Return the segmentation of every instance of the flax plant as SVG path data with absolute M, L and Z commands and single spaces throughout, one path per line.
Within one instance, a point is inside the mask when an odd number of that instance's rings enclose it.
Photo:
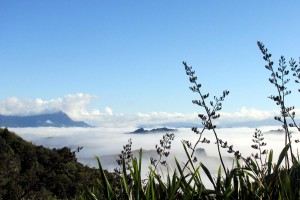
M 221 116 L 217 113 L 222 109 L 222 103 L 229 93 L 226 89 L 220 97 L 214 97 L 214 101 L 208 101 L 209 94 L 203 93 L 192 68 L 183 62 L 186 72 L 192 85 L 191 90 L 200 96 L 200 100 L 193 100 L 192 102 L 203 109 L 203 112 L 197 116 L 201 119 L 202 128 L 193 127 L 192 131 L 199 136 L 195 143 L 183 140 L 183 149 L 187 156 L 187 160 L 183 166 L 179 162 L 175 157 L 175 169 L 173 172 L 167 171 L 166 180 L 163 180 L 157 170 L 158 164 L 167 164 L 163 158 L 168 156 L 171 146 L 171 142 L 175 136 L 167 133 L 156 147 L 158 155 L 158 159 L 151 158 L 146 183 L 141 178 L 142 149 L 138 158 L 131 157 L 131 140 L 127 146 L 125 145 L 118 161 L 119 166 L 117 182 L 119 180 L 119 186 L 114 188 L 113 183 L 109 181 L 99 159 L 98 160 L 100 177 L 98 181 L 100 187 L 96 188 L 87 188 L 86 187 L 80 199 L 104 199 L 113 200 L 117 199 L 148 200 L 164 199 L 169 200 L 193 199 L 221 200 L 225 199 L 232 200 L 240 199 L 245 200 L 251 199 L 256 200 L 269 199 L 267 200 L 280 199 L 300 199 L 300 164 L 299 159 L 294 156 L 292 149 L 291 133 L 289 128 L 293 127 L 299 130 L 300 125 L 296 121 L 294 106 L 288 107 L 285 102 L 287 96 L 292 92 L 287 87 L 289 72 L 284 56 L 279 59 L 279 68 L 275 71 L 273 61 L 271 61 L 271 55 L 262 43 L 258 42 L 259 48 L 263 54 L 263 58 L 267 63 L 266 67 L 271 73 L 269 80 L 276 88 L 277 94 L 269 97 L 272 100 L 280 107 L 280 115 L 274 118 L 281 123 L 285 133 L 284 139 L 285 145 L 276 161 L 273 159 L 273 151 L 266 148 L 266 143 L 262 133 L 259 129 L 255 129 L 252 140 L 253 144 L 250 146 L 255 150 L 248 158 L 244 158 L 239 151 L 234 150 L 233 146 L 219 138 L 216 129 L 215 120 Z M 207 130 L 211 130 L 216 140 L 216 146 L 221 164 L 219 168 L 216 176 L 212 175 L 208 168 L 202 163 L 196 164 L 196 157 L 194 156 L 197 145 L 211 142 L 202 135 Z M 226 149 L 228 153 L 234 154 L 235 159 L 231 169 L 225 167 L 221 152 L 221 148 Z M 292 58 L 289 64 L 297 85 L 300 81 L 300 67 Z M 202 170 L 212 185 L 212 189 L 207 189 L 201 180 L 200 170 Z M 222 169 L 226 175 L 223 177 Z M 290 164 L 289 156 L 292 159 Z
M 193 100 L 192 103 L 204 109 L 204 113 L 197 114 L 201 121 L 203 128 L 199 132 L 197 127 L 192 127 L 192 131 L 199 135 L 199 138 L 194 147 L 192 148 L 190 143 L 185 141 L 188 147 L 192 149 L 192 157 L 193 156 L 195 149 L 199 142 L 206 143 L 210 142 L 205 138 L 201 140 L 203 132 L 206 130 L 212 130 L 214 134 L 216 141 L 217 148 L 220 161 L 226 176 L 229 176 L 225 166 L 222 156 L 220 148 L 229 148 L 228 152 L 231 153 L 235 152 L 236 156 L 240 156 L 239 152 L 234 151 L 232 147 L 227 145 L 227 142 L 223 142 L 218 136 L 216 130 L 216 126 L 213 122 L 221 116 L 217 113 L 222 109 L 222 103 L 228 95 L 230 91 L 224 90 L 222 95 L 219 97 L 214 96 L 214 101 L 208 101 L 209 93 L 204 94 L 201 90 L 202 85 L 197 82 L 197 76 L 195 76 L 195 72 L 191 66 L 188 66 L 186 62 L 183 62 L 184 67 L 187 75 L 188 75 L 190 83 L 194 86 L 189 87 L 191 91 L 198 94 L 201 98 L 198 100 Z
M 277 70 L 273 68 L 274 63 L 271 59 L 272 54 L 269 53 L 267 49 L 262 42 L 257 42 L 259 48 L 263 55 L 263 59 L 268 63 L 264 67 L 271 72 L 271 77 L 269 78 L 269 82 L 274 85 L 278 94 L 269 96 L 269 98 L 275 102 L 280 108 L 280 116 L 275 116 L 275 120 L 280 121 L 285 132 L 285 145 L 291 142 L 291 132 L 289 129 L 289 127 L 297 126 L 294 120 L 295 117 L 294 106 L 286 106 L 286 97 L 291 94 L 291 91 L 287 89 L 287 84 L 291 81 L 287 76 L 289 75 L 289 71 L 286 64 L 286 60 L 284 56 L 281 56 L 279 60 L 279 66 Z M 299 77 L 299 71 L 298 67 L 293 59 L 291 59 L 290 64 L 291 68 L 294 72 L 294 76 Z M 287 154 L 285 162 L 288 167 L 289 165 L 289 157 Z M 291 147 L 290 150 L 290 155 L 293 161 L 293 152 Z M 288 118 L 292 119 L 293 123 L 288 124 Z M 298 126 L 297 129 L 300 130 Z

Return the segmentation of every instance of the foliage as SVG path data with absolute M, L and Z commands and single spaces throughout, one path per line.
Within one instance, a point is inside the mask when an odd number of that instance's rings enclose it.
M 199 95 L 200 99 L 191 101 L 194 104 L 204 109 L 198 116 L 202 124 L 202 128 L 193 127 L 192 131 L 199 136 L 198 140 L 193 143 L 186 140 L 182 141 L 183 147 L 187 157 L 187 161 L 182 165 L 175 157 L 176 169 L 172 172 L 167 170 L 166 179 L 162 179 L 162 177 L 156 170 L 158 161 L 152 158 L 148 176 L 146 181 L 141 180 L 141 167 L 142 149 L 138 158 L 131 157 L 131 163 L 126 162 L 126 157 L 121 156 L 124 171 L 120 174 L 122 178 L 120 182 L 121 187 L 113 190 L 111 184 L 107 179 L 103 171 L 100 160 L 99 161 L 99 168 L 101 176 L 99 180 L 100 187 L 98 187 L 96 193 L 88 189 L 81 198 L 94 199 L 132 199 L 136 200 L 143 199 L 255 199 L 300 199 L 300 167 L 299 158 L 295 157 L 291 147 L 300 140 L 292 141 L 290 128 L 295 128 L 299 130 L 300 125 L 296 124 L 294 106 L 286 106 L 286 97 L 292 92 L 287 87 L 289 72 L 285 59 L 282 55 L 279 61 L 279 67 L 276 71 L 273 67 L 274 63 L 271 59 L 271 55 L 262 43 L 258 41 L 258 46 L 263 54 L 263 58 L 267 63 L 266 67 L 271 73 L 270 83 L 275 86 L 277 94 L 269 97 L 272 100 L 279 106 L 280 116 L 274 116 L 275 120 L 279 121 L 284 129 L 285 133 L 285 145 L 276 161 L 273 157 L 273 151 L 267 149 L 267 144 L 264 140 L 263 134 L 259 129 L 255 129 L 251 146 L 254 151 L 250 156 L 244 157 L 238 150 L 234 150 L 233 146 L 226 141 L 219 138 L 214 121 L 220 117 L 219 111 L 222 109 L 222 103 L 229 93 L 226 89 L 220 97 L 215 96 L 213 101 L 209 101 L 209 93 L 203 93 L 201 90 L 202 85 L 198 82 L 192 67 L 183 62 L 186 72 L 192 85 L 190 89 Z M 211 142 L 202 136 L 205 130 L 211 130 L 214 135 L 221 165 L 215 178 L 203 163 L 196 165 L 197 158 L 194 155 L 197 145 Z M 234 166 L 230 169 L 225 167 L 220 148 L 223 148 L 235 156 Z M 289 61 L 289 66 L 296 83 L 300 84 L 300 68 L 293 58 Z M 206 188 L 201 179 L 200 170 L 204 170 L 204 175 L 208 178 L 212 185 L 212 189 Z M 156 146 L 160 161 L 165 150 L 171 148 L 171 143 L 164 148 L 162 140 L 160 140 L 161 147 Z M 100 197 L 96 194 L 107 194 Z
M 75 151 L 73 152 L 68 148 L 65 147 L 61 149 L 49 149 L 42 146 L 36 146 L 29 142 L 27 142 L 6 128 L 4 129 L 0 129 L 0 161 L 0 199 L 56 199 L 75 198 L 80 196 L 83 186 L 93 187 L 97 186 L 95 178 L 99 176 L 96 169 L 92 169 L 77 162 L 75 155 Z

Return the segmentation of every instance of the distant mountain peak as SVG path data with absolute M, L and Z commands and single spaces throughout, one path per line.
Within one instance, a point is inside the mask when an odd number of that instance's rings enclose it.
M 37 114 L 25 116 L 13 115 L 0 115 L 0 126 L 3 127 L 91 127 L 90 125 L 82 121 L 75 121 L 70 118 L 67 114 L 61 111 L 56 111 L 58 112 L 51 113 Z

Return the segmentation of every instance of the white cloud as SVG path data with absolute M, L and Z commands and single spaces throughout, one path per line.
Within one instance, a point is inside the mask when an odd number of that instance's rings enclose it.
M 109 115 L 113 115 L 113 112 L 111 108 L 110 107 L 106 107 L 105 110 L 105 112 Z
M 164 124 L 174 124 L 178 123 L 182 124 L 186 123 L 187 124 L 196 123 L 200 125 L 202 124 L 196 113 L 181 113 L 175 112 L 171 113 L 163 112 L 153 112 L 147 113 L 139 112 L 135 114 L 130 114 L 114 113 L 112 108 L 107 106 L 102 109 L 90 107 L 91 102 L 95 100 L 96 96 L 88 94 L 79 93 L 75 94 L 70 94 L 61 98 L 46 100 L 38 98 L 36 99 L 20 99 L 15 97 L 11 97 L 0 101 L 0 113 L 8 115 L 26 115 L 44 113 L 55 112 L 60 110 L 68 114 L 72 119 L 84 121 L 93 125 L 105 127 L 135 127 L 141 125 L 157 126 Z M 253 108 L 242 107 L 239 111 L 231 113 L 220 112 L 221 116 L 216 123 L 219 124 L 230 124 L 253 121 L 258 121 L 272 118 L 280 113 L 277 111 L 264 111 Z M 296 113 L 300 114 L 300 110 L 296 110 Z
M 221 113 L 223 117 L 228 119 L 232 118 L 236 120 L 242 121 L 249 120 L 262 120 L 267 119 L 279 114 L 279 112 L 275 110 L 273 111 L 266 111 L 258 110 L 254 108 L 250 108 L 242 107 L 238 112 L 230 113 Z
M 114 114 L 112 108 L 107 106 L 102 111 L 97 108 L 91 108 L 89 107 L 91 103 L 96 97 L 92 95 L 88 94 L 79 93 L 77 94 L 73 94 L 67 95 L 61 98 L 46 100 L 38 98 L 39 99 L 22 99 L 14 97 L 11 97 L 0 101 L 0 113 L 7 115 L 28 115 L 44 113 L 49 113 L 53 112 L 62 111 L 68 114 L 72 119 L 85 121 L 94 125 L 106 127 L 112 127 L 137 126 L 141 124 L 147 124 L 152 125 L 165 123 L 172 122 L 180 122 L 184 121 L 195 120 L 197 115 L 196 113 L 192 114 L 172 113 L 161 112 L 141 113 L 141 112 L 134 114 Z
M 39 98 L 35 99 L 20 99 L 15 97 L 11 97 L 0 101 L 0 113 L 7 115 L 28 115 L 44 113 L 50 113 L 60 111 L 67 113 L 70 117 L 76 120 L 82 120 L 82 119 L 86 120 L 95 118 L 97 116 L 109 114 L 112 114 L 112 110 L 108 106 L 103 113 L 100 110 L 96 109 L 89 110 L 88 107 L 95 96 L 88 94 L 79 93 L 67 95 L 61 98 L 54 99 L 48 100 L 44 100 Z
M 249 108 L 243 107 L 238 111 L 233 113 L 221 112 L 220 113 L 221 115 L 220 122 L 239 122 L 252 121 L 256 121 L 270 119 L 279 114 L 279 112 L 275 110 L 269 111 L 262 110 L 258 110 L 254 108 Z
M 164 133 L 150 134 L 125 134 L 134 130 L 134 128 L 105 128 L 101 127 L 95 128 L 48 128 L 17 128 L 11 129 L 26 140 L 31 141 L 37 145 L 43 145 L 52 148 L 61 148 L 66 146 L 74 150 L 80 147 L 84 148 L 76 155 L 79 161 L 85 164 L 92 166 L 97 167 L 97 162 L 94 156 L 100 156 L 104 169 L 111 171 L 117 166 L 114 158 L 110 160 L 104 158 L 105 155 L 119 154 L 124 144 L 127 144 L 128 139 L 131 138 L 133 143 L 131 148 L 134 150 L 142 148 L 145 150 L 155 150 L 155 145 L 158 144 Z M 234 150 L 240 151 L 244 157 L 250 156 L 252 152 L 256 152 L 251 148 L 252 136 L 254 132 L 254 128 L 225 128 L 217 130 L 219 138 L 233 145 Z M 181 142 L 183 140 L 188 140 L 194 144 L 198 139 L 199 135 L 193 133 L 190 129 L 180 128 L 175 134 L 175 138 L 172 142 L 169 158 L 174 170 L 174 155 L 181 162 L 186 162 L 187 158 Z M 204 148 L 209 158 L 202 156 L 197 158 L 209 168 L 211 172 L 216 173 L 220 164 L 217 158 L 218 152 L 215 143 L 215 138 L 213 132 L 206 131 L 203 136 L 210 140 L 211 144 L 204 144 L 200 143 L 198 147 Z M 276 160 L 281 150 L 284 146 L 284 134 L 275 134 L 269 133 L 264 135 L 265 141 L 268 145 L 264 148 L 274 150 L 274 160 Z M 232 160 L 225 159 L 233 154 L 227 154 L 226 149 L 221 149 L 225 164 L 230 168 L 232 165 Z M 144 157 L 142 164 L 143 171 L 142 175 L 147 174 L 150 163 L 148 158 Z M 261 127 L 262 132 L 279 129 L 281 127 Z M 150 155 L 157 159 L 158 155 L 155 153 Z M 296 151 L 297 145 L 293 145 Z M 143 156 L 147 155 L 143 152 Z

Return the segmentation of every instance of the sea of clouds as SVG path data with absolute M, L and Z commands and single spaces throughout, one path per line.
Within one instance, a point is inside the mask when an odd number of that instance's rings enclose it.
M 178 113 L 156 112 L 144 113 L 140 112 L 130 114 L 114 113 L 112 107 L 106 107 L 102 109 L 94 108 L 90 107 L 91 102 L 98 98 L 89 94 L 78 93 L 64 96 L 60 98 L 47 100 L 39 99 L 22 99 L 14 97 L 0 100 L 0 113 L 6 115 L 28 115 L 61 111 L 65 112 L 74 120 L 84 121 L 96 127 L 90 128 L 56 128 L 52 127 L 30 128 L 8 128 L 26 140 L 38 145 L 43 145 L 50 148 L 57 148 L 68 147 L 75 151 L 79 146 L 84 148 L 76 154 L 78 161 L 83 163 L 92 167 L 97 167 L 95 156 L 100 157 L 103 167 L 111 172 L 116 166 L 117 153 L 118 155 L 131 137 L 132 141 L 132 149 L 155 150 L 155 145 L 159 144 L 160 140 L 164 133 L 158 134 L 128 134 L 139 127 L 149 127 L 153 128 L 165 126 L 171 127 L 191 127 L 191 125 L 199 124 L 199 119 L 196 113 Z M 234 150 L 238 150 L 242 153 L 243 157 L 247 157 L 256 152 L 251 147 L 252 143 L 252 136 L 256 128 L 240 128 L 244 126 L 251 127 L 259 127 L 264 134 L 267 149 L 273 149 L 275 161 L 284 146 L 284 134 L 270 133 L 267 131 L 281 129 L 281 126 L 274 126 L 274 116 L 278 115 L 279 111 L 264 111 L 253 108 L 244 108 L 232 113 L 220 112 L 221 118 L 215 121 L 216 126 L 224 128 L 217 129 L 218 137 L 230 145 L 233 145 Z M 171 167 L 175 168 L 174 161 L 174 156 L 182 163 L 186 162 L 187 158 L 184 152 L 182 144 L 182 140 L 188 140 L 193 144 L 197 141 L 199 136 L 194 133 L 188 128 L 178 128 L 178 132 L 174 132 L 175 138 L 172 143 L 171 154 L 168 159 L 170 163 Z M 198 147 L 205 149 L 207 156 L 198 156 L 198 161 L 203 162 L 215 175 L 220 165 L 213 132 L 205 132 L 203 136 L 210 140 L 211 144 L 199 144 Z M 145 151 L 143 158 L 143 167 L 144 175 L 148 170 L 150 157 L 158 158 L 158 155 L 153 151 Z M 232 166 L 233 159 L 232 154 L 228 154 L 225 150 L 221 150 L 228 168 Z M 300 139 L 295 130 L 292 139 Z M 298 144 L 294 144 L 294 152 L 298 151 Z M 300 114 L 300 109 L 295 111 Z M 261 124 L 268 125 L 272 126 L 261 126 Z M 300 119 L 299 114 L 295 118 Z
M 155 146 L 160 140 L 165 133 L 145 134 L 128 134 L 136 129 L 134 127 L 110 128 L 99 127 L 95 128 L 59 128 L 45 127 L 43 128 L 10 128 L 10 130 L 15 132 L 24 139 L 38 145 L 43 145 L 50 148 L 61 148 L 65 146 L 75 150 L 79 147 L 83 147 L 82 151 L 76 154 L 78 161 L 83 163 L 92 167 L 97 167 L 95 156 L 101 157 L 103 167 L 111 171 L 118 166 L 115 161 L 118 155 L 131 137 L 132 143 L 132 149 L 137 150 L 141 148 L 145 150 L 155 150 Z M 252 142 L 252 136 L 255 131 L 253 128 L 222 128 L 217 130 L 219 138 L 228 142 L 228 145 L 233 145 L 234 150 L 239 150 L 245 158 L 256 152 L 251 148 Z M 197 140 L 199 136 L 194 133 L 188 128 L 181 128 L 174 132 L 175 138 L 172 143 L 171 154 L 168 159 L 174 169 L 174 156 L 182 163 L 186 162 L 187 158 L 184 152 L 181 140 L 188 140 L 194 144 Z M 204 148 L 208 157 L 198 155 L 198 161 L 202 162 L 210 169 L 212 173 L 216 173 L 220 164 L 214 136 L 212 132 L 204 132 L 203 136 L 210 140 L 211 144 L 202 144 L 200 143 L 198 147 Z M 267 149 L 273 149 L 275 161 L 284 146 L 284 134 L 280 133 L 269 133 L 268 131 L 282 128 L 278 126 L 259 127 L 264 134 Z M 146 153 L 143 162 L 143 170 L 145 175 L 150 164 L 149 157 L 159 158 L 153 151 L 150 155 Z M 232 166 L 232 154 L 227 153 L 226 150 L 221 150 L 228 168 Z M 298 144 L 294 144 L 294 152 L 298 151 Z M 300 137 L 297 133 L 294 133 L 293 138 Z

